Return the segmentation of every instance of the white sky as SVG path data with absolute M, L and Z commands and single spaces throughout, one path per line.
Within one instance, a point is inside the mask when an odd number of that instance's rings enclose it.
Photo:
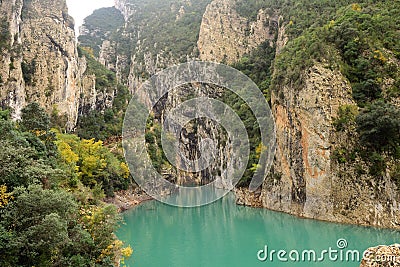
M 69 14 L 74 18 L 75 22 L 75 29 L 78 35 L 79 33 L 79 27 L 83 24 L 84 18 L 85 18 L 93 13 L 93 11 L 102 7 L 109 7 L 114 6 L 114 0 L 67 0 L 68 10 L 69 8 Z

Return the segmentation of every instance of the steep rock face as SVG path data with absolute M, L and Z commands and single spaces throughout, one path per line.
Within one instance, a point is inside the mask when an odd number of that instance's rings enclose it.
M 330 199 L 330 188 L 332 176 L 330 159 L 333 140 L 331 138 L 332 122 L 337 113 L 340 105 L 352 103 L 350 86 L 339 73 L 332 72 L 317 65 L 307 73 L 306 84 L 299 90 L 287 87 L 280 88 L 280 92 L 273 92 L 272 97 L 273 112 L 276 120 L 276 131 L 278 147 L 272 176 L 265 182 L 263 195 L 264 205 L 268 208 L 313 218 L 328 219 L 332 209 L 332 203 Z
M 21 54 L 21 44 L 22 42 L 20 34 L 20 25 L 22 21 L 21 17 L 23 5 L 23 0 L 15 0 L 13 1 L 3 1 L 0 3 L 1 21 L 1 55 L 0 55 L 2 64 L 0 66 L 0 84 L 1 88 L 0 93 L 0 98 L 2 107 L 9 106 L 16 111 L 14 115 L 17 118 L 20 110 L 26 103 L 25 88 L 21 66 L 22 59 Z
M 48 112 L 56 111 L 61 115 L 65 115 L 68 120 L 66 128 L 70 130 L 74 128 L 78 116 L 79 98 L 81 89 L 80 80 L 85 67 L 79 64 L 72 19 L 68 14 L 67 7 L 64 0 L 50 1 L 36 0 L 28 1 L 16 0 L 14 1 L 3 1 L 0 7 L 3 20 L 9 21 L 9 40 L 7 49 L 2 48 L 2 64 L 0 71 L 3 82 L 1 89 L 1 98 L 3 105 L 12 107 L 15 111 L 15 116 L 18 117 L 19 112 L 26 103 L 36 101 L 46 108 Z
M 217 179 L 217 182 L 220 187 L 227 187 L 232 185 L 227 184 L 222 174 L 227 164 L 227 159 L 226 155 L 232 155 L 231 147 L 228 143 L 228 137 L 224 132 L 221 126 L 211 120 L 202 118 L 189 122 L 184 128 L 180 136 L 180 143 L 181 151 L 186 159 L 194 161 L 201 158 L 200 143 L 207 138 L 213 140 L 216 149 L 213 160 L 208 168 L 198 172 L 193 173 L 189 172 L 179 171 L 173 174 L 176 183 L 182 185 L 190 186 L 191 185 L 205 185 Z M 159 120 L 163 123 L 172 110 L 195 94 L 198 97 L 207 97 L 215 99 L 221 97 L 223 93 L 223 89 L 212 86 L 200 84 L 191 84 L 189 85 L 180 87 L 173 90 L 168 94 Z M 176 166 L 180 169 L 185 169 L 185 162 L 179 160 Z M 199 107 L 193 107 L 193 111 L 199 110 Z M 208 107 L 207 110 L 212 110 L 212 107 Z M 212 155 L 203 155 L 207 157 Z
M 244 54 L 249 53 L 259 45 L 267 40 L 273 41 L 276 37 L 277 30 L 279 27 L 279 15 L 271 10 L 259 10 L 258 16 L 256 21 L 251 21 L 247 18 L 241 17 L 235 9 L 235 1 L 229 0 L 214 0 L 207 8 L 203 18 L 199 36 L 198 47 L 201 60 L 223 62 L 231 64 L 239 60 Z
M 98 39 L 91 24 L 83 27 L 83 34 L 80 38 L 81 44 L 91 46 L 95 51 L 100 50 L 98 54 L 99 61 L 105 66 L 116 71 L 119 82 L 128 86 L 131 92 L 135 93 L 142 83 L 155 73 L 172 65 L 198 58 L 197 43 L 203 13 L 211 0 L 192 1 L 188 0 L 168 0 L 164 1 L 158 0 L 141 1 L 135 0 L 117 0 L 115 6 L 120 12 L 125 20 L 124 25 L 117 26 L 111 31 L 115 34 L 102 39 L 100 43 L 92 39 Z M 112 7 L 107 12 L 112 13 Z
M 239 202 L 246 205 L 263 206 L 267 208 L 305 217 L 330 221 L 399 228 L 400 208 L 396 188 L 387 173 L 380 181 L 374 181 L 364 170 L 368 168 L 362 159 L 356 159 L 356 163 L 340 164 L 334 158 L 335 152 L 343 146 L 354 147 L 359 140 L 354 132 L 338 133 L 333 126 L 333 122 L 338 115 L 339 106 L 348 105 L 356 105 L 353 99 L 351 86 L 345 77 L 338 71 L 324 67 L 323 63 L 318 63 L 299 75 L 305 78 L 301 87 L 292 85 L 279 86 L 272 93 L 272 108 L 276 122 L 278 148 L 271 174 L 267 178 L 260 193 L 252 194 L 245 190 L 237 191 Z M 289 40 L 284 15 L 267 8 L 259 10 L 255 20 L 240 16 L 236 9 L 235 0 L 215 0 L 208 4 L 201 16 L 198 37 L 186 39 L 174 33 L 181 31 L 187 33 L 189 29 L 181 24 L 193 10 L 194 1 L 168 1 L 160 3 L 159 10 L 151 10 L 134 0 L 118 0 L 116 6 L 125 17 L 125 24 L 119 35 L 120 40 L 114 39 L 102 41 L 99 57 L 101 63 L 111 69 L 115 69 L 120 81 L 128 85 L 132 93 L 136 93 L 141 97 L 146 97 L 146 92 L 138 91 L 143 81 L 156 72 L 171 65 L 194 58 L 229 63 L 235 62 L 264 42 L 269 42 L 279 55 Z M 198 141 L 187 138 L 195 131 L 204 138 L 220 134 L 216 126 L 204 121 L 195 127 L 189 125 L 186 133 L 182 138 L 188 157 L 196 158 L 199 154 L 193 145 Z M 165 170 L 178 184 L 205 183 L 210 173 L 198 175 L 187 175 Z M 166 111 L 175 107 L 179 98 L 197 90 L 201 96 L 214 96 L 212 91 L 206 92 L 192 88 L 186 92 L 169 94 L 165 104 Z M 222 149 L 219 153 L 222 162 L 230 155 L 228 151 Z M 161 27 L 158 18 L 165 15 L 169 18 Z M 189 40 L 189 45 L 183 49 L 172 44 L 179 45 Z M 153 34 L 156 28 L 161 33 L 169 33 L 160 37 Z M 160 114 L 158 119 L 162 122 L 164 116 Z M 212 172 L 219 171 L 217 166 Z M 131 44 L 128 48 L 123 45 Z
M 273 210 L 282 211 L 304 217 L 330 221 L 387 227 L 399 227 L 398 218 L 400 214 L 399 206 L 396 201 L 397 193 L 389 177 L 385 177 L 379 184 L 371 185 L 371 178 L 366 175 L 359 175 L 355 164 L 340 165 L 333 157 L 334 150 L 344 145 L 350 148 L 354 143 L 355 133 L 337 133 L 333 126 L 333 121 L 337 116 L 338 108 L 343 105 L 354 105 L 352 98 L 350 85 L 339 72 L 327 69 L 318 63 L 305 74 L 305 84 L 297 89 L 286 86 L 281 87 L 272 93 L 272 107 L 276 122 L 277 148 L 273 169 L 271 173 L 264 183 L 261 198 L 265 207 Z
M 204 185 L 215 182 L 217 187 L 224 188 L 232 188 L 232 183 L 228 174 L 230 170 L 227 167 L 230 159 L 234 157 L 232 145 L 228 135 L 219 124 L 210 119 L 200 117 L 187 122 L 183 127 L 178 139 L 174 140 L 178 143 L 179 151 L 183 157 L 177 156 L 173 165 L 167 163 L 163 163 L 160 169 L 160 173 L 168 180 L 176 184 L 185 186 Z M 153 109 L 155 122 L 166 127 L 166 129 L 172 133 L 177 133 L 178 125 L 167 120 L 168 116 L 177 108 L 185 102 L 195 97 L 206 97 L 214 99 L 221 99 L 225 90 L 213 85 L 209 85 L 198 83 L 192 83 L 175 88 L 162 98 Z M 194 118 L 200 109 L 212 112 L 215 107 L 211 106 L 205 106 L 202 102 L 200 107 L 196 104 L 185 110 L 185 114 Z M 142 89 L 137 95 L 145 103 L 155 102 L 154 94 Z M 185 171 L 190 161 L 195 162 L 203 157 L 206 159 L 206 168 L 198 162 L 194 165 L 197 171 Z M 213 141 L 212 148 L 206 148 L 206 152 L 202 155 L 201 143 L 207 139 Z M 245 164 L 236 160 L 235 162 L 236 166 L 241 166 Z M 169 81 L 165 80 L 162 85 L 166 85 Z
M 123 15 L 125 19 L 125 21 L 129 21 L 128 20 L 135 12 L 135 5 L 126 0 L 115 0 L 115 7 L 119 10 L 120 10 Z

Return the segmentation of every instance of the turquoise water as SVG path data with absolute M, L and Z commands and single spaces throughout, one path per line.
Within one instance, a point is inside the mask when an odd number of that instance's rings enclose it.
M 215 267 L 290 266 L 303 267 L 316 266 L 329 267 L 333 266 L 348 267 L 359 267 L 359 262 L 353 260 L 351 254 L 346 255 L 349 250 L 359 250 L 361 255 L 366 248 L 380 244 L 391 244 L 400 242 L 400 232 L 394 231 L 335 224 L 302 219 L 291 216 L 262 209 L 243 207 L 235 205 L 233 197 L 230 195 L 215 203 L 201 208 L 176 208 L 154 201 L 145 203 L 124 214 L 125 223 L 117 233 L 118 237 L 132 246 L 134 250 L 131 260 L 126 261 L 126 266 L 149 267 Z M 268 245 L 268 256 L 272 250 L 286 250 L 286 257 L 282 255 L 282 259 L 288 258 L 288 262 L 279 261 L 277 255 L 273 254 L 273 261 L 269 258 L 264 261 L 259 261 L 257 253 Z M 340 250 L 337 245 L 338 239 L 346 239 L 348 246 Z M 309 259 L 307 254 L 303 254 L 303 250 L 315 250 L 316 258 Z M 330 247 L 338 252 L 331 251 L 332 261 L 327 253 L 323 254 L 323 249 L 328 251 Z M 292 252 L 290 259 L 288 254 L 293 250 L 297 250 L 300 260 L 296 262 L 296 252 Z M 260 258 L 265 257 L 265 253 L 261 253 Z M 337 254 L 338 259 L 334 261 Z

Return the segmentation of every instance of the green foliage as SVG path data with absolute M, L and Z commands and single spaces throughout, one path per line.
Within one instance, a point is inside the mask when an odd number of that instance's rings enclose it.
M 340 147 L 342 148 L 336 149 L 333 153 L 333 154 L 332 158 L 338 162 L 338 163 L 343 164 L 351 162 L 354 162 L 357 156 L 356 152 L 348 149 L 349 148 L 344 147 Z
M 276 47 L 271 47 L 269 41 L 265 42 L 247 56 L 245 56 L 238 62 L 233 65 L 233 67 L 241 71 L 255 82 L 262 91 L 266 97 L 269 102 L 270 100 L 270 88 L 272 72 L 272 64 L 275 57 L 276 51 Z
M 285 26 L 290 41 L 275 59 L 273 65 L 274 75 L 272 75 L 270 90 L 274 91 L 281 99 L 285 98 L 280 89 L 285 85 L 293 90 L 301 90 L 310 67 L 317 63 L 330 70 L 339 71 L 350 81 L 354 99 L 358 106 L 344 106 L 339 109 L 338 117 L 334 120 L 333 124 L 337 131 L 352 131 L 357 129 L 360 137 L 359 143 L 352 151 L 347 148 L 340 148 L 335 151 L 333 157 L 340 163 L 351 162 L 360 155 L 369 168 L 370 174 L 378 177 L 384 172 L 388 162 L 399 157 L 399 108 L 391 103 L 393 99 L 399 97 L 400 73 L 397 62 L 400 57 L 400 7 L 398 1 L 374 1 L 364 0 L 359 4 L 355 4 L 350 1 L 296 1 L 280 1 L 270 0 L 244 1 L 238 0 L 236 8 L 241 15 L 251 20 L 255 20 L 259 9 L 264 8 L 270 15 L 276 11 L 286 16 L 279 23 Z M 245 74 L 256 76 L 263 71 L 256 70 Z M 246 65 L 249 60 L 246 56 L 238 66 Z M 258 58 L 255 62 L 262 62 Z
M 81 142 L 77 137 L 70 135 L 65 135 L 64 146 L 59 146 L 60 156 L 56 153 L 49 153 L 46 142 L 55 144 L 50 140 L 42 140 L 42 134 L 36 135 L 48 128 L 47 122 L 37 105 L 32 105 L 23 112 L 32 111 L 41 123 L 36 124 L 26 120 L 23 127 L 18 127 L 10 120 L 9 111 L 0 111 L 0 128 L 2 135 L 0 156 L 0 260 L 2 266 L 111 266 L 117 261 L 117 256 L 124 252 L 122 242 L 118 241 L 113 234 L 119 221 L 115 207 L 102 204 L 101 199 L 104 195 L 101 182 L 92 189 L 84 187 L 78 179 L 73 187 L 70 183 L 81 173 L 76 171 L 76 165 L 84 165 L 82 175 L 91 175 L 97 170 L 91 169 L 92 159 L 101 154 L 102 159 L 106 165 L 102 170 L 110 175 L 123 175 L 124 180 L 128 180 L 129 173 L 126 166 L 112 156 L 108 150 L 93 141 Z M 82 158 L 71 149 L 67 149 L 67 141 L 77 140 Z
M 104 117 L 104 115 L 100 112 L 96 110 L 94 110 L 89 112 L 89 114 L 80 117 L 78 121 L 77 130 L 76 128 L 76 133 L 79 137 L 87 139 L 94 138 L 97 140 L 106 140 L 109 136 L 106 131 L 106 125 Z
M 332 19 L 335 15 L 337 10 L 342 7 L 354 3 L 349 0 L 338 0 L 334 1 L 326 0 L 301 0 L 294 2 L 290 0 L 238 0 L 236 3 L 236 9 L 241 16 L 247 18 L 251 21 L 255 21 L 257 19 L 257 15 L 260 9 L 263 9 L 272 14 L 276 12 L 280 14 L 285 14 L 283 18 L 285 24 L 289 25 L 286 32 L 293 38 L 297 37 L 304 33 L 307 29 L 321 26 Z
M 116 76 L 114 72 L 108 69 L 96 60 L 91 52 L 89 47 L 79 47 L 80 54 L 86 58 L 87 62 L 87 68 L 85 72 L 86 75 L 96 75 L 96 91 L 107 91 L 109 92 L 115 90 L 117 85 L 117 81 Z
M 38 185 L 32 185 L 27 188 L 17 188 L 13 195 L 15 199 L 0 213 L 1 219 L 1 228 L 8 231 L 8 237 L 12 237 L 9 243 L 3 246 L 1 255 L 2 263 L 7 263 L 12 265 L 37 266 L 51 266 L 62 259 L 59 258 L 69 242 L 68 224 L 73 222 L 74 218 L 73 213 L 77 210 L 77 206 L 70 195 L 63 191 L 44 190 Z
M 40 152 L 29 146 L 26 142 L 25 146 L 20 146 L 7 140 L 1 140 L 0 144 L 2 148 L 0 152 L 0 184 L 6 184 L 11 190 L 16 187 L 21 186 L 28 186 L 29 184 L 41 182 L 48 187 L 53 187 L 61 180 L 65 178 L 65 175 L 62 170 L 58 169 L 46 162 L 45 158 L 41 158 Z M 21 143 L 26 140 L 20 139 Z
M 114 95 L 114 99 L 112 107 L 101 112 L 97 110 L 90 110 L 86 112 L 78 118 L 78 122 L 76 132 L 81 138 L 88 139 L 94 138 L 97 140 L 105 140 L 113 136 L 120 136 L 122 131 L 123 118 L 130 99 L 130 94 L 126 86 L 118 84 L 115 73 L 109 70 L 97 61 L 94 58 L 91 54 L 89 49 L 80 47 L 79 50 L 82 55 L 86 57 L 88 66 L 85 74 L 90 75 L 96 75 L 96 90 L 104 94 Z
M 31 145 L 37 148 L 41 146 L 41 142 L 36 141 L 40 139 L 44 145 L 48 156 L 56 155 L 56 148 L 54 144 L 55 138 L 55 134 L 50 131 L 50 117 L 42 107 L 40 107 L 38 103 L 34 102 L 27 105 L 21 112 L 21 120 L 19 124 L 22 131 L 29 132 L 31 135 L 27 134 L 27 141 L 31 143 Z M 42 148 L 37 151 L 43 150 Z
M 259 125 L 252 111 L 248 105 L 237 95 L 230 91 L 225 90 L 222 99 L 222 101 L 231 107 L 240 118 L 242 122 L 243 122 L 249 137 L 250 150 L 250 154 L 247 168 L 241 180 L 238 185 L 241 186 L 248 186 L 254 173 L 257 169 L 257 165 L 259 157 L 259 153 L 257 153 L 257 148 L 259 148 L 261 141 L 261 135 Z
M 34 75 L 35 75 L 36 67 L 36 62 L 37 61 L 33 60 L 29 63 L 28 63 L 24 61 L 21 64 L 21 66 L 23 77 L 24 80 L 26 85 L 31 86 L 35 86 Z
M 48 114 L 46 112 L 38 103 L 34 102 L 29 104 L 24 108 L 23 107 L 22 112 L 20 126 L 23 131 L 38 132 L 45 132 L 49 131 L 50 122 L 50 118 Z
M 385 158 L 379 153 L 375 152 L 373 152 L 367 157 L 368 161 L 367 161 L 369 164 L 369 174 L 373 176 L 380 177 L 382 177 L 384 174 L 386 170 L 387 165 L 386 164 Z
M 125 108 L 118 112 L 116 108 L 111 109 L 106 109 L 103 113 L 95 110 L 91 111 L 86 115 L 79 118 L 76 133 L 80 137 L 86 139 L 94 138 L 97 140 L 106 140 L 111 137 L 116 136 L 120 136 L 122 132 L 123 119 Z M 122 105 L 127 106 L 127 101 Z M 119 99 L 114 99 L 117 101 Z M 118 105 L 120 104 L 114 102 Z
M 0 51 L 1 53 L 3 49 L 9 49 L 10 47 L 11 36 L 9 28 L 9 23 L 6 18 L 0 20 Z
M 197 55 L 197 44 L 202 18 L 207 5 L 212 1 L 210 0 L 192 1 L 189 6 L 186 1 L 168 0 L 131 0 L 126 4 L 134 6 L 137 11 L 134 16 L 128 19 L 127 28 L 121 29 L 124 23 L 121 14 L 114 14 L 113 8 L 97 11 L 85 21 L 85 27 L 89 29 L 95 29 L 96 34 L 92 35 L 84 35 L 79 38 L 80 43 L 84 46 L 88 46 L 92 48 L 96 57 L 98 54 L 99 46 L 106 35 L 108 40 L 115 41 L 119 44 L 114 47 L 118 54 L 131 58 L 132 54 L 136 54 L 135 74 L 139 77 L 148 78 L 149 76 L 144 66 L 144 55 L 148 53 L 154 56 L 157 54 L 163 54 L 165 58 L 173 58 L 183 62 L 187 61 L 187 55 Z M 129 61 L 126 69 L 121 71 L 123 82 L 126 83 L 129 76 Z M 181 6 L 185 6 L 185 14 L 178 20 L 177 15 Z M 104 20 L 109 18 L 112 22 L 103 26 Z M 140 40 L 140 50 L 137 45 Z M 122 24 L 119 23 L 122 18 Z
M 377 101 L 363 111 L 357 118 L 358 131 L 360 135 L 361 142 L 366 146 L 376 151 L 382 152 L 383 151 L 390 151 L 395 152 L 400 145 L 400 109 L 392 104 L 379 101 Z
M 83 35 L 79 36 L 79 42 L 81 46 L 85 47 L 89 47 L 93 49 L 94 54 L 95 58 L 99 56 L 100 49 L 104 41 L 111 36 L 124 25 L 124 18 L 120 11 L 114 7 L 109 7 L 107 8 L 101 8 L 95 11 L 89 16 L 85 18 L 84 24 L 84 28 L 91 32 L 95 32 L 95 35 Z
M 62 162 L 69 172 L 75 175 L 83 185 L 98 190 L 97 186 L 100 185 L 105 192 L 107 196 L 113 196 L 113 192 L 116 190 L 126 190 L 131 182 L 129 171 L 126 165 L 122 160 L 112 153 L 104 146 L 102 141 L 89 140 L 81 139 L 77 136 L 65 134 L 58 134 L 56 143 L 59 151 Z
M 114 207 L 108 205 L 93 207 L 88 206 L 80 207 L 71 194 L 61 190 L 44 190 L 40 185 L 32 185 L 27 188 L 17 188 L 13 194 L 14 200 L 5 208 L 0 211 L 0 260 L 5 266 L 109 266 L 115 259 L 115 253 L 122 248 L 122 242 L 116 240 L 113 234 L 119 221 L 119 217 Z M 121 246 L 109 251 L 109 255 L 102 255 L 104 251 L 118 242 Z
M 168 169 L 168 168 L 172 167 L 166 157 L 162 148 L 161 139 L 161 131 L 162 127 L 158 122 L 151 117 L 148 121 L 145 137 L 147 147 L 147 151 L 149 155 L 153 165 L 159 173 L 164 169 Z
M 338 116 L 334 121 L 333 124 L 336 130 L 339 131 L 343 131 L 355 123 L 356 118 L 359 113 L 358 111 L 358 107 L 353 105 L 346 105 L 339 107 Z

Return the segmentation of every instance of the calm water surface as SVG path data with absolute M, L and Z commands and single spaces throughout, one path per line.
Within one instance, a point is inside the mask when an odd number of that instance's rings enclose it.
M 262 209 L 243 207 L 235 205 L 233 196 L 230 195 L 215 203 L 201 208 L 176 208 L 154 201 L 145 203 L 124 214 L 125 223 L 117 233 L 118 237 L 132 246 L 134 252 L 131 259 L 125 262 L 127 266 L 136 267 L 244 267 L 271 266 L 275 267 L 286 266 L 304 267 L 315 266 L 329 267 L 333 266 L 348 267 L 358 267 L 359 263 L 350 259 L 346 262 L 346 254 L 348 250 L 359 250 L 361 255 L 366 248 L 380 244 L 391 244 L 400 242 L 400 232 L 394 231 L 335 224 L 302 219 L 291 216 Z M 321 252 L 330 248 L 343 252 L 343 260 L 331 261 L 328 255 L 324 254 L 325 261 L 319 262 L 292 262 L 287 254 L 288 262 L 280 262 L 275 254 L 272 263 L 270 258 L 263 262 L 258 259 L 257 252 L 263 249 L 268 245 L 268 254 L 273 250 L 298 251 L 301 259 L 303 250 L 316 250 L 317 260 L 321 257 Z M 336 243 L 340 239 L 346 239 L 348 246 L 340 251 Z

